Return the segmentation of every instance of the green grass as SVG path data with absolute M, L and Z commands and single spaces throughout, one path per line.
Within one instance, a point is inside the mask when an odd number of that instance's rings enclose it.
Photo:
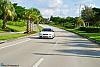
M 100 33 L 79 33 L 90 38 L 100 42 Z
M 30 35 L 30 34 L 9 34 L 11 33 L 3 34 L 3 32 L 1 36 L 0 34 L 0 40 L 8 40 L 17 38 L 25 36 Z M 27 28 L 23 27 L 25 28 L 17 26 L 8 25 L 8 27 L 18 31 L 19 32 L 27 30 L 25 29 Z M 33 31 L 31 34 L 35 34 L 36 33 L 40 31 Z M 40 30 L 44 29 L 43 28 L 39 26 Z
M 16 32 L 21 32 L 26 31 L 26 26 L 20 27 L 19 26 L 7 25 L 8 28 Z
M 23 20 L 19 20 L 17 21 L 10 21 L 6 24 L 8 25 L 19 26 L 21 27 L 26 26 L 26 22 Z
M 4 35 L 0 35 L 0 40 L 7 40 L 16 38 L 28 35 L 26 34 L 8 34 Z
M 67 29 L 66 27 L 66 31 L 67 30 L 80 34 L 89 38 L 97 41 L 100 42 L 100 33 L 87 33 L 83 31 L 80 31 L 76 29 Z
M 0 33 L 6 32 L 4 31 L 3 31 L 0 27 Z

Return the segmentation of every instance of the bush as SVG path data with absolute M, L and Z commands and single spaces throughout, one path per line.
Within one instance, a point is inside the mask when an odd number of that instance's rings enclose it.
M 100 32 L 100 28 L 93 28 L 91 27 L 89 28 L 90 27 L 86 28 L 86 32 L 89 33 L 99 33 Z
M 82 31 L 86 31 L 86 27 L 80 27 L 78 30 Z
M 65 23 L 64 22 L 64 27 L 74 29 L 76 27 L 71 23 L 67 23 L 69 22 Z
M 99 33 L 100 31 L 100 27 L 80 27 L 79 29 L 80 31 L 84 31 L 88 33 Z

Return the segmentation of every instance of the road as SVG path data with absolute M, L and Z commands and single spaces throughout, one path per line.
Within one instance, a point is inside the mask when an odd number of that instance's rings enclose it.
M 54 39 L 38 39 L 38 34 L 32 35 L 24 38 L 18 39 L 1 44 L 0 45 L 0 67 L 100 67 L 100 47 L 96 44 L 93 43 L 88 40 L 77 35 L 67 31 L 54 27 L 51 27 L 54 29 L 56 36 Z M 46 25 L 41 25 L 41 26 L 45 27 L 49 27 Z

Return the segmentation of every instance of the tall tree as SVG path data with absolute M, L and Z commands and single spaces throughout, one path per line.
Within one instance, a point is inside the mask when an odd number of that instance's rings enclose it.
M 25 11 L 25 15 L 24 16 L 27 21 L 27 33 L 31 33 L 33 31 L 32 28 L 33 30 L 32 25 L 33 27 L 32 21 L 33 23 L 36 22 L 38 23 L 40 20 L 39 18 L 41 15 L 39 10 L 34 8 L 30 8 L 32 9 L 28 9 Z
M 14 3 L 13 5 L 15 9 L 15 11 L 17 15 L 16 20 L 23 19 L 23 15 L 25 14 L 25 9 L 26 11 L 25 7 L 19 6 L 18 7 L 17 3 Z
M 86 22 L 87 22 L 92 25 L 93 23 L 94 25 L 94 18 L 95 12 L 91 9 L 93 8 L 89 7 L 85 6 L 85 9 L 82 10 L 81 15 L 82 19 Z
M 98 26 L 100 26 L 100 8 L 93 8 L 93 11 L 95 11 L 95 18 L 94 19 L 96 23 L 95 25 Z
M 9 0 L 0 0 L 0 5 L 1 15 L 3 20 L 3 24 L 2 29 L 5 29 L 7 24 L 8 19 L 9 19 L 13 20 L 15 15 L 16 15 L 15 10 L 15 9 L 12 4 Z
M 76 20 L 76 27 L 79 27 L 84 26 L 85 28 L 85 24 L 82 18 L 81 17 L 77 17 Z

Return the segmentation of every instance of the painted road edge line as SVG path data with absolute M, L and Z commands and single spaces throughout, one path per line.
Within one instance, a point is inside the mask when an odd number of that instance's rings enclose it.
M 0 47 L 0 49 L 3 49 L 9 47 L 14 46 L 21 43 L 29 41 L 30 39 L 23 41 L 10 45 L 2 47 Z
M 31 67 L 39 67 L 39 66 L 42 62 L 44 59 L 45 58 L 40 58 L 39 61 L 38 61 Z

